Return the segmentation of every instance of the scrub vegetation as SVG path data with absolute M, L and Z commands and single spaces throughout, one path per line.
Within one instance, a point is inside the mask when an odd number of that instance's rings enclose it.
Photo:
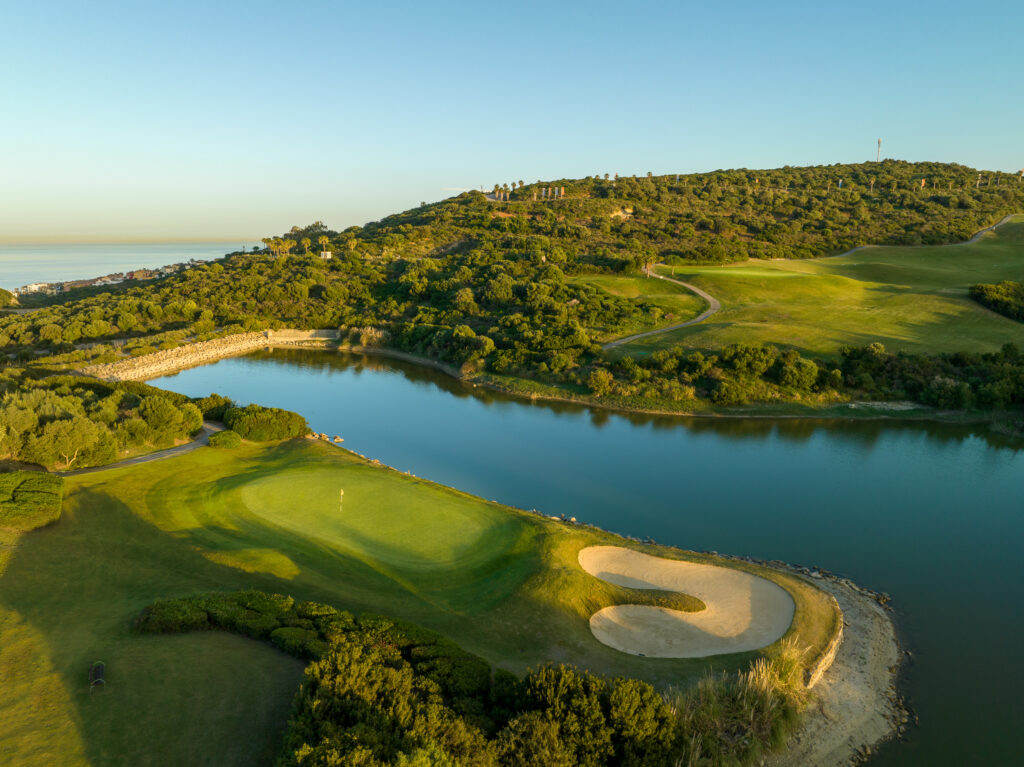
M 324 649 L 309 633 L 318 616 L 262 620 L 258 600 L 236 611 L 204 601 L 202 610 L 157 611 L 156 606 L 191 595 L 240 590 L 290 595 L 287 612 L 313 601 L 350 614 L 359 626 L 365 613 L 390 616 L 378 624 L 443 635 L 434 665 L 382 643 L 369 647 L 358 637 L 322 655 L 300 698 L 313 709 L 317 696 L 334 696 L 340 711 L 363 710 L 384 728 L 390 703 L 370 696 L 376 685 L 409 683 L 420 714 L 450 709 L 484 737 L 497 758 L 520 742 L 576 752 L 572 732 L 560 730 L 564 717 L 535 702 L 486 723 L 474 707 L 433 691 L 422 669 L 473 656 L 490 668 L 490 680 L 510 679 L 494 669 L 551 681 L 553 695 L 579 685 L 592 697 L 598 731 L 612 737 L 616 678 L 631 679 L 627 687 L 662 713 L 668 686 L 688 689 L 712 672 L 736 706 L 753 705 L 752 691 L 737 697 L 729 689 L 762 653 L 746 653 L 701 660 L 640 658 L 597 643 L 587 626 L 590 615 L 607 605 L 648 602 L 647 594 L 606 583 L 585 573 L 575 561 L 581 547 L 624 542 L 611 534 L 520 512 L 379 466 L 316 439 L 264 444 L 244 442 L 234 450 L 201 449 L 167 460 L 69 477 L 60 522 L 19 536 L 0 552 L 0 657 L 4 662 L 5 696 L 0 703 L 0 751 L 15 754 L 19 764 L 268 764 L 280 750 L 283 725 L 305 661 Z M 801 664 L 813 663 L 836 629 L 836 613 L 827 596 L 803 580 L 742 562 L 726 562 L 772 579 L 793 594 L 797 611 L 788 636 L 763 652 L 774 665 L 790 642 L 802 649 Z M 164 635 L 129 631 L 133 619 L 150 604 L 152 626 L 201 628 L 215 624 L 267 639 L 303 658 L 303 663 L 281 655 L 265 644 L 216 630 Z M 290 728 L 291 754 L 354 722 L 342 717 L 336 726 L 325 719 Z M 387 727 L 410 756 L 431 746 L 403 719 Z M 107 663 L 108 692 L 89 695 L 85 671 L 97 658 Z M 649 553 L 723 564 L 714 556 L 636 545 Z M 399 756 L 359 728 L 383 764 Z M 676 608 L 700 609 L 700 603 L 681 595 Z M 625 749 L 613 745 L 607 759 L 624 759 Z M 647 696 L 643 682 L 656 686 L 660 696 Z M 544 671 L 551 661 L 575 668 Z M 701 736 L 706 757 L 711 736 Z M 351 747 L 346 738 L 329 747 Z

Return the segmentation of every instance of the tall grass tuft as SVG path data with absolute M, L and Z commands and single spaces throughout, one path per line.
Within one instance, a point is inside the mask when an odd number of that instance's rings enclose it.
M 752 764 L 768 752 L 782 746 L 788 733 L 794 728 L 807 694 L 802 680 L 804 652 L 792 641 L 786 640 L 775 656 L 758 658 L 746 672 L 709 674 L 690 690 L 672 688 L 665 693 L 665 698 L 674 715 L 678 730 L 677 741 L 684 748 L 676 763 L 681 767 L 728 767 Z

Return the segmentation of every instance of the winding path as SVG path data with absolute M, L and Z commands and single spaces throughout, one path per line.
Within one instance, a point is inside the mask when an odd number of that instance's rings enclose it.
M 702 322 L 720 310 L 721 304 L 717 299 L 701 289 L 691 284 L 651 272 L 649 276 L 679 285 L 689 290 L 708 302 L 709 306 L 705 311 L 695 318 L 681 323 L 624 337 L 607 343 L 602 346 L 605 351 L 640 339 L 682 328 Z
M 129 458 L 105 465 L 74 470 L 53 472 L 55 474 L 66 477 L 92 473 L 165 459 L 190 452 L 200 447 L 208 445 L 211 434 L 223 430 L 223 425 L 204 421 L 202 429 L 191 442 L 166 449 Z
M 694 319 L 662 328 L 651 330 L 617 339 L 602 345 L 602 349 L 606 351 L 625 344 L 644 338 L 672 331 L 702 322 L 720 310 L 721 305 L 718 300 L 706 292 L 689 283 L 652 273 L 649 276 L 679 285 L 691 291 L 708 302 L 709 306 L 704 312 Z M 951 243 L 955 245 L 963 245 L 976 243 L 986 234 L 1007 223 L 1020 214 L 1010 214 L 991 226 L 979 230 L 970 239 L 960 243 Z M 826 256 L 821 258 L 840 258 L 850 255 L 866 248 L 879 247 L 888 247 L 876 245 L 861 245 L 834 256 Z

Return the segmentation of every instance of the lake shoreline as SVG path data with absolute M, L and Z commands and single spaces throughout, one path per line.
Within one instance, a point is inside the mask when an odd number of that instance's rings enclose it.
M 585 397 L 575 397 L 536 391 L 526 392 L 490 379 L 466 375 L 451 365 L 386 347 L 341 343 L 338 331 L 328 329 L 307 331 L 286 329 L 237 334 L 208 341 L 196 342 L 138 357 L 82 367 L 76 372 L 93 377 L 110 380 L 149 380 L 261 350 L 276 348 L 306 348 L 388 358 L 432 369 L 466 385 L 482 388 L 528 402 L 556 402 L 617 413 L 693 419 L 828 420 L 873 421 L 917 421 L 967 425 L 994 425 L 1001 422 L 1000 413 L 980 413 L 933 410 L 915 403 L 882 402 L 851 402 L 834 404 L 817 411 L 803 412 L 764 412 L 774 407 L 793 406 L 751 405 L 748 411 L 714 411 L 688 412 L 631 406 L 621 403 L 609 403 Z M 1013 433 L 1003 433 L 1008 438 L 1019 437 Z

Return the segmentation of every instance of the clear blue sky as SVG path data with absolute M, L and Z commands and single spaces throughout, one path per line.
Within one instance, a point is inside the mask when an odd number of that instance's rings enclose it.
M 228 2 L 10 2 L 0 14 L 0 241 L 258 238 L 318 219 L 338 229 L 481 185 L 605 173 L 661 173 L 873 160 L 876 138 L 883 137 L 883 155 L 910 160 L 933 159 L 1008 171 L 1024 168 L 1024 2 L 1010 2 L 649 2 Z

